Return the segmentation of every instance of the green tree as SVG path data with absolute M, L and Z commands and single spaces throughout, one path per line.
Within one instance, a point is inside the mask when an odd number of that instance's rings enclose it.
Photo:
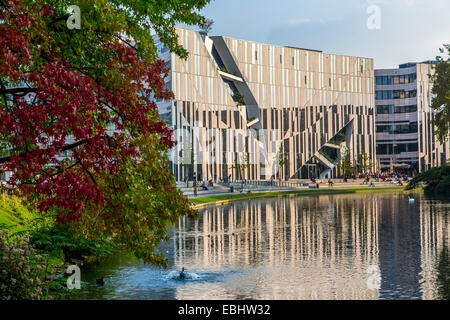
M 343 150 L 343 154 L 342 159 L 338 166 L 338 167 L 344 176 L 348 177 L 354 172 L 355 168 L 355 166 L 354 166 L 351 158 L 350 151 L 347 147 Z
M 366 173 L 371 170 L 373 165 L 368 154 L 364 151 L 359 155 L 359 166 L 362 172 L 362 173 Z
M 423 172 L 419 174 L 410 181 L 406 189 L 413 189 L 421 185 L 425 185 L 424 192 L 431 195 L 442 196 L 450 196 L 450 165 L 449 164 L 434 168 Z
M 200 26 L 200 30 L 202 34 L 208 35 L 212 30 L 214 22 L 214 20 L 210 19 L 205 19 L 205 21 L 198 26 Z
M 29 200 L 36 202 L 43 213 L 54 213 L 58 222 L 70 222 L 76 231 L 93 238 L 112 237 L 148 262 L 166 266 L 166 260 L 154 250 L 166 236 L 166 228 L 183 215 L 194 215 L 187 201 L 175 187 L 175 181 L 168 169 L 168 150 L 173 146 L 172 131 L 160 120 L 154 98 L 171 99 L 174 95 L 164 87 L 167 70 L 163 61 L 159 59 L 157 47 L 150 30 L 174 53 L 186 59 L 188 53 L 178 42 L 175 24 L 199 25 L 206 22 L 199 12 L 210 0 L 134 0 L 72 0 L 0 0 L 0 139 L 10 146 L 9 154 L 0 157 L 0 163 L 14 169 L 13 184 L 22 190 Z M 80 29 L 69 29 L 67 25 L 69 4 L 80 7 Z M 72 152 L 72 159 L 60 160 L 57 156 L 66 151 Z M 112 125 L 117 129 L 112 135 L 109 130 Z
M 437 128 L 436 133 L 438 138 L 441 142 L 445 142 L 449 135 L 450 129 L 450 58 L 445 59 L 440 56 L 436 65 L 434 74 L 431 77 L 433 84 L 432 92 L 434 96 L 431 107 L 436 111 L 434 122 Z M 440 49 L 441 53 L 447 52 L 450 56 L 450 44 L 446 44 L 443 49 Z
M 280 179 L 281 179 L 283 172 L 282 171 L 287 171 L 286 170 L 286 166 L 288 162 L 288 157 L 287 153 L 283 152 L 283 146 L 281 145 L 278 151 L 277 159 L 276 163 L 278 167 L 278 174 Z M 287 179 L 287 176 L 284 177 Z M 287 173 L 285 172 L 283 173 L 285 174 Z M 281 173 L 280 170 L 282 170 Z

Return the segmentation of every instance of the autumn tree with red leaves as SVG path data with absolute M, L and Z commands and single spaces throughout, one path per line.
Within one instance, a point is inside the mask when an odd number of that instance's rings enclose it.
M 183 195 L 174 187 L 174 179 L 168 169 L 167 151 L 173 146 L 172 132 L 159 118 L 154 98 L 170 99 L 173 94 L 164 88 L 164 79 L 167 73 L 164 62 L 158 59 L 157 52 L 150 30 L 154 30 L 171 51 L 183 57 L 188 53 L 178 44 L 173 25 L 178 22 L 197 25 L 205 21 L 198 13 L 210 0 L 138 1 L 81 0 L 77 1 L 47 0 L 0 0 L 0 145 L 4 146 L 0 156 L 0 164 L 6 164 L 14 173 L 9 183 L 37 205 L 42 213 L 54 213 L 59 223 L 69 223 L 86 237 L 113 237 L 147 262 L 165 266 L 168 261 L 154 250 L 167 237 L 166 228 L 184 215 L 194 215 Z M 80 7 L 81 29 L 69 29 L 66 24 L 69 4 Z

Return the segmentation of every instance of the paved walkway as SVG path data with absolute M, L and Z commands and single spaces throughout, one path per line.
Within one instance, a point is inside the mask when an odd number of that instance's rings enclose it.
M 309 187 L 316 185 L 306 181 L 301 181 L 309 186 L 289 186 L 285 187 L 273 186 L 263 186 L 245 185 L 242 191 L 242 185 L 238 183 L 233 184 L 234 188 L 234 192 L 230 192 L 230 188 L 219 184 L 214 184 L 214 187 L 204 191 L 198 191 L 198 195 L 194 196 L 193 188 L 191 183 L 189 188 L 186 188 L 185 183 L 178 183 L 177 185 L 188 198 L 197 198 L 246 193 L 257 193 L 291 191 L 299 191 L 316 190 L 318 189 Z M 319 190 L 360 189 L 370 188 L 370 185 L 365 183 L 361 178 L 356 180 L 349 180 L 345 183 L 340 180 L 333 180 L 334 184 L 331 188 L 328 183 L 325 181 L 319 183 Z M 377 182 L 374 181 L 375 188 L 386 188 L 399 187 L 401 186 L 394 182 Z M 407 183 L 403 182 L 405 187 Z

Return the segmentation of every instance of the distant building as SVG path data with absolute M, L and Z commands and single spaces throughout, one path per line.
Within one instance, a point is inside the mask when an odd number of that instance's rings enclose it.
M 375 164 L 375 118 L 374 71 L 372 59 L 330 54 L 315 50 L 270 45 L 218 36 L 212 37 L 184 28 L 176 28 L 180 43 L 189 51 L 189 58 L 183 61 L 157 41 L 161 58 L 165 60 L 171 71 L 165 85 L 174 92 L 175 98 L 168 102 L 158 101 L 159 114 L 175 131 L 176 146 L 171 155 L 171 168 L 177 179 L 182 180 L 187 176 L 192 177 L 194 172 L 203 178 L 265 180 L 272 178 L 317 178 L 334 177 L 338 175 L 337 165 L 347 149 L 353 161 L 357 162 L 361 154 L 366 153 L 371 164 Z
M 414 174 L 442 164 L 448 160 L 450 155 L 448 143 L 443 144 L 439 143 L 435 134 L 435 128 L 431 123 L 434 118 L 434 112 L 430 107 L 432 100 L 432 84 L 428 76 L 434 72 L 432 67 L 435 61 L 428 61 L 420 63 L 409 63 L 400 65 L 398 69 L 389 69 L 375 70 L 376 86 L 376 103 L 377 113 L 376 120 L 377 158 L 383 171 L 397 170 Z

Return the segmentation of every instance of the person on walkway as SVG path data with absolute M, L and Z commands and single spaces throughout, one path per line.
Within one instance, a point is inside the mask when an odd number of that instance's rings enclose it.
M 329 187 L 333 187 L 334 184 L 331 178 L 328 180 Z
M 194 195 L 197 196 L 198 194 L 198 184 L 197 180 L 194 180 Z

